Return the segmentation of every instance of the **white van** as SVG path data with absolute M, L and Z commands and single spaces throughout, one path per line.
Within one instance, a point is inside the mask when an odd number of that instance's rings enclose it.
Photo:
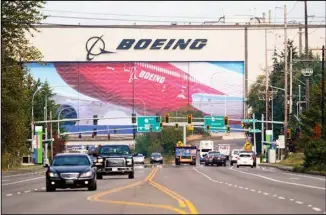
M 202 140 L 204 141 L 200 141 L 199 152 L 200 150 L 200 162 L 205 162 L 205 155 L 210 151 L 214 150 L 214 141 L 208 140 Z

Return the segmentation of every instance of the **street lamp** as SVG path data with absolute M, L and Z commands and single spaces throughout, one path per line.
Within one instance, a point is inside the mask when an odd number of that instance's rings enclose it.
M 33 147 L 34 131 L 34 98 L 37 92 L 43 88 L 40 85 L 34 93 L 32 97 L 32 105 L 31 120 L 31 138 L 32 140 L 31 145 L 31 149 L 33 152 Z

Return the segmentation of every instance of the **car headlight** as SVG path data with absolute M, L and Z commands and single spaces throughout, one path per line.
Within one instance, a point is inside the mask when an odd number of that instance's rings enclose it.
M 50 172 L 48 173 L 49 177 L 58 177 L 58 174 L 53 172 Z
M 92 171 L 88 171 L 88 172 L 83 173 L 79 176 L 82 177 L 91 177 L 92 175 Z
M 100 163 L 102 163 L 104 161 L 103 158 L 99 158 L 101 157 L 97 158 L 97 162 Z
M 132 159 L 128 158 L 129 159 L 126 159 L 128 165 L 131 165 L 132 163 Z

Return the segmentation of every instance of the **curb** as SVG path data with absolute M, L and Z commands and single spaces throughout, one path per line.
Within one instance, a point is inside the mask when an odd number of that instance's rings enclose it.
M 297 173 L 313 175 L 324 176 L 326 176 L 326 173 L 319 172 L 315 171 L 308 171 L 304 172 L 296 171 L 294 167 L 288 166 L 279 166 L 268 164 L 261 164 L 263 163 L 259 164 L 259 166 L 270 167 L 279 169 L 285 171 Z

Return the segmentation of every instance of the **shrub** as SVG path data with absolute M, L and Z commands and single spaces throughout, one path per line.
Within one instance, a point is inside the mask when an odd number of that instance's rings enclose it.
M 304 167 L 306 168 L 310 168 L 314 169 L 318 171 L 325 171 L 326 169 L 326 141 L 321 139 L 317 139 L 319 140 L 313 140 L 309 141 L 306 147 L 304 154 L 305 155 L 304 162 Z

